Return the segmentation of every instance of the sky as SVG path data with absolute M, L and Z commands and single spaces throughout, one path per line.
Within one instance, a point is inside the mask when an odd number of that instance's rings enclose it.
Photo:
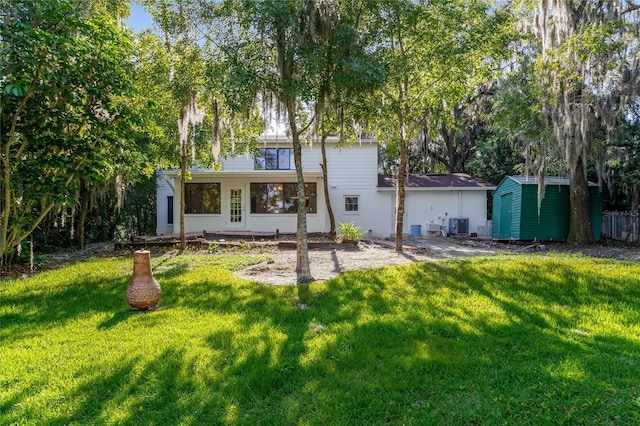
M 130 15 L 126 22 L 126 24 L 136 32 L 139 32 L 146 29 L 151 28 L 152 24 L 152 18 L 145 10 L 141 5 L 136 4 L 132 2 L 131 4 Z

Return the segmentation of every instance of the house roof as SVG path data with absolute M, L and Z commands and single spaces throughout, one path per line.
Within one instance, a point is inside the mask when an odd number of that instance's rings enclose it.
M 539 181 L 538 177 L 526 176 L 508 176 L 504 179 L 510 179 L 514 181 L 520 185 L 538 185 Z M 566 186 L 570 185 L 570 177 L 559 177 L 545 176 L 544 181 L 545 186 L 553 185 L 558 186 Z M 589 181 L 588 186 L 599 186 L 595 183 Z
M 463 173 L 454 173 L 452 174 L 409 174 L 407 181 L 407 188 L 442 188 L 446 189 L 451 188 L 458 188 L 477 189 L 492 190 L 497 187 L 492 184 Z M 378 175 L 378 188 L 395 188 L 395 180 L 393 176 L 389 175 Z

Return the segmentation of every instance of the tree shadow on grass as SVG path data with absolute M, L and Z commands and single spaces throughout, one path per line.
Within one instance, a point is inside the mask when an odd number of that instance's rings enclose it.
M 588 272 L 578 272 L 562 262 L 546 265 L 524 263 L 519 274 L 479 267 L 475 261 L 422 264 L 375 271 L 350 272 L 324 283 L 293 287 L 270 287 L 239 280 L 231 274 L 178 276 L 168 286 L 168 299 L 173 305 L 213 318 L 202 337 L 186 341 L 171 340 L 152 359 L 123 358 L 125 367 L 97 366 L 97 372 L 76 389 L 73 396 L 85 401 L 67 418 L 89 423 L 106 423 L 117 408 L 125 413 L 120 423 L 211 424 L 448 424 L 545 423 L 635 423 L 640 344 L 630 339 L 612 336 L 584 336 L 571 331 L 583 305 L 594 306 L 604 300 L 612 304 L 638 301 L 638 290 L 632 285 L 605 284 Z M 584 285 L 594 279 L 594 292 L 584 290 Z M 155 316 L 156 327 L 163 327 L 162 318 Z M 561 290 L 568 284 L 576 291 Z
M 130 308 L 126 310 L 117 311 L 109 318 L 98 325 L 97 329 L 102 331 L 103 330 L 107 330 L 115 327 L 125 322 L 131 318 L 135 316 L 142 315 L 149 315 L 157 311 L 163 310 L 164 306 L 159 305 L 159 306 L 149 309 L 138 310 Z
M 5 295 L 0 298 L 0 304 L 7 306 L 17 305 L 22 308 L 21 312 L 0 314 L 0 323 L 3 327 L 0 331 L 0 343 L 9 339 L 14 340 L 38 333 L 49 327 L 59 327 L 67 322 L 80 317 L 101 312 L 108 313 L 120 311 L 126 305 L 125 292 L 130 277 L 106 278 L 87 277 L 79 281 L 74 280 L 62 285 L 40 289 L 35 288 L 16 295 Z
M 150 361 L 143 361 L 140 357 L 128 358 L 125 354 L 120 361 L 110 366 L 109 373 L 103 374 L 96 374 L 81 383 L 73 392 L 73 399 L 80 401 L 69 414 L 58 419 L 59 421 L 78 420 L 86 424 L 109 424 L 115 422 L 119 424 L 180 424 L 197 402 L 190 400 L 189 393 L 193 388 L 192 381 L 187 375 L 189 374 L 188 362 L 182 348 L 168 348 Z

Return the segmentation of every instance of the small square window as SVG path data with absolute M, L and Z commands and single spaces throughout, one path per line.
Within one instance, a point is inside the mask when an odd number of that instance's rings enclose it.
M 344 197 L 345 203 L 345 212 L 350 213 L 355 213 L 359 212 L 359 196 L 346 196 Z

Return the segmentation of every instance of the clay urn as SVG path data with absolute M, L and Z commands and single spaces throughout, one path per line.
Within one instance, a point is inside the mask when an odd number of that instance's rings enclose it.
M 159 284 L 152 276 L 150 258 L 150 252 L 147 250 L 139 250 L 134 252 L 134 261 L 133 276 L 130 281 L 126 290 L 126 300 L 131 307 L 136 310 L 141 310 L 150 309 L 156 306 L 161 296 L 162 290 Z

